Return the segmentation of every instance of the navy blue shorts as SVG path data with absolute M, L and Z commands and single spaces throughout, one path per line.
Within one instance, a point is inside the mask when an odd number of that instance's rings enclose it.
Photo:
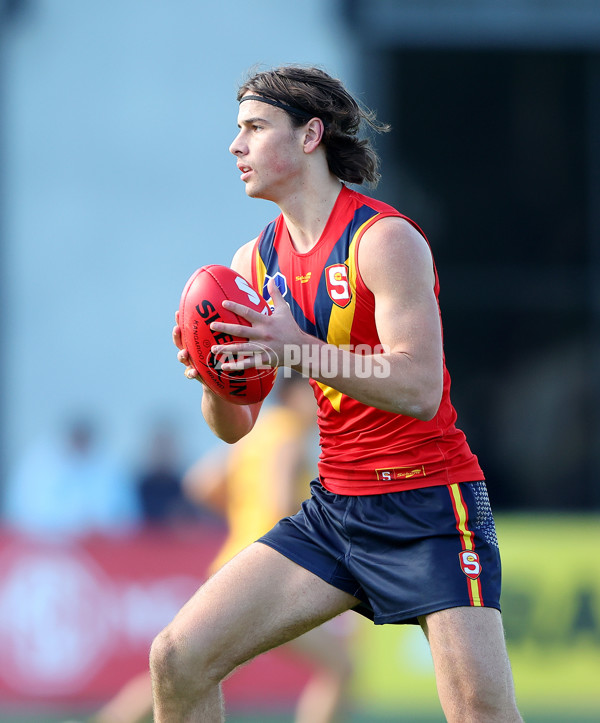
M 354 609 L 377 623 L 417 623 L 418 616 L 457 606 L 482 606 L 500 609 L 501 564 L 494 522 L 485 483 L 477 482 L 436 486 L 386 494 L 351 496 L 332 494 L 316 480 L 311 483 L 311 496 L 296 515 L 285 518 L 259 540 L 334 586 L 358 598 L 362 602 Z

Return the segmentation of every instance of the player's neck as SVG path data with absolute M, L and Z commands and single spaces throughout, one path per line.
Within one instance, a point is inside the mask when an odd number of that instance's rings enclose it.
M 342 188 L 340 181 L 331 175 L 324 184 L 307 184 L 305 192 L 295 194 L 280 205 L 294 248 L 301 253 L 305 253 L 309 251 L 318 243 Z

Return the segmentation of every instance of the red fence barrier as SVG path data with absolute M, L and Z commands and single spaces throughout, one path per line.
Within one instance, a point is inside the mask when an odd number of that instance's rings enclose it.
M 91 536 L 72 541 L 25 538 L 0 531 L 0 702 L 3 706 L 55 708 L 86 707 L 109 698 L 130 678 L 147 668 L 149 646 L 154 636 L 172 617 L 205 578 L 207 569 L 223 538 L 223 530 L 216 526 L 200 525 L 182 529 L 147 529 L 118 537 Z M 237 672 L 226 684 L 226 695 L 231 705 L 287 705 L 294 699 L 308 675 L 308 668 L 277 650 L 261 658 Z

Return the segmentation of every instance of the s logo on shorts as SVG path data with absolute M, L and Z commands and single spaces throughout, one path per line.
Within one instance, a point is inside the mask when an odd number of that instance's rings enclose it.
M 460 566 L 465 575 L 471 579 L 475 579 L 480 575 L 482 568 L 480 563 L 478 554 L 470 550 L 464 550 L 459 553 Z

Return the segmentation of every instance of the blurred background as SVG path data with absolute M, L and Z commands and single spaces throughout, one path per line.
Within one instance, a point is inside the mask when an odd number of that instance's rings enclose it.
M 200 0 L 0 0 L 0 478 L 2 497 L 0 539 L 0 721 L 48 721 L 89 715 L 146 665 L 148 643 L 201 581 L 226 532 L 221 515 L 188 499 L 180 481 L 194 461 L 219 449 L 200 416 L 200 389 L 185 380 L 170 340 L 173 318 L 185 280 L 202 264 L 229 264 L 236 248 L 253 237 L 278 213 L 272 203 L 247 199 L 227 147 L 236 133 L 236 90 L 248 69 L 288 63 L 321 64 L 392 126 L 392 132 L 376 140 L 384 177 L 375 194 L 416 220 L 430 239 L 440 275 L 446 352 L 460 424 L 485 469 L 503 553 L 505 623 L 520 704 L 527 721 L 598 721 L 600 713 L 600 250 L 600 1 L 460 0 L 307 0 L 301 5 L 271 1 L 211 3 Z M 368 627 L 357 620 L 351 638 L 354 672 L 348 706 L 351 721 L 441 721 L 428 650 L 416 630 Z M 232 720 L 288 720 L 307 666 L 273 656 L 247 667 L 230 689 Z

